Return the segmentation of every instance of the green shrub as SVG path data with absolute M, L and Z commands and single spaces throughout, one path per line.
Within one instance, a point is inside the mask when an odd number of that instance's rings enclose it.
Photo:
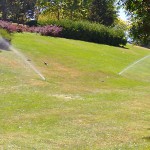
M 30 27 L 39 25 L 37 24 L 37 20 L 31 20 L 27 22 L 26 21 L 26 25 L 30 26 Z
M 9 42 L 11 41 L 12 36 L 11 35 L 7 30 L 0 28 L 0 36 L 2 37 Z
M 39 24 L 44 25 L 54 25 L 63 27 L 63 29 L 61 33 L 61 37 L 72 39 L 74 39 L 86 41 L 98 43 L 112 45 L 117 46 L 122 45 L 126 45 L 127 41 L 125 37 L 125 33 L 121 30 L 118 30 L 114 28 L 107 27 L 103 25 L 96 23 L 91 23 L 87 21 L 80 21 L 62 20 L 57 21 L 51 20 L 47 20 L 49 21 L 41 22 L 39 20 Z

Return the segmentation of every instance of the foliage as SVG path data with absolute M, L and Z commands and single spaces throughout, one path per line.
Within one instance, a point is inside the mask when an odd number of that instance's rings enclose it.
M 31 20 L 27 22 L 26 21 L 26 25 L 31 26 L 29 27 L 36 26 L 38 25 L 37 20 Z
M 108 26 L 112 25 L 117 17 L 117 14 L 116 9 L 114 5 L 114 2 L 116 1 L 112 0 L 93 0 L 90 8 L 90 13 L 89 18 L 91 21 L 98 22 L 104 25 Z
M 131 0 L 133 1 L 127 0 L 120 0 L 123 4 L 124 6 L 131 16 L 132 20 L 132 27 L 130 31 L 131 34 L 133 39 L 135 40 L 137 44 L 148 46 L 150 47 L 150 4 L 149 0 Z
M 80 21 L 62 20 L 58 21 L 54 20 L 50 20 L 45 22 L 40 21 L 42 22 L 38 22 L 42 24 L 42 25 L 49 24 L 60 26 L 63 28 L 62 33 L 61 31 L 61 36 L 65 38 L 75 39 L 80 40 L 87 41 L 91 42 L 100 43 L 117 46 L 121 45 L 125 45 L 126 43 L 125 35 L 123 31 L 114 28 L 110 28 L 100 24 L 96 23 L 91 23 L 87 21 L 82 22 Z
M 44 10 L 41 14 L 40 16 L 46 16 L 54 20 L 59 20 L 63 19 L 68 20 L 89 20 L 103 24 L 108 26 L 113 24 L 114 21 L 117 17 L 117 9 L 114 4 L 117 1 L 115 0 L 74 0 L 59 0 L 53 1 L 43 0 L 42 2 L 38 3 L 38 6 L 39 8 Z
M 34 10 L 36 2 L 36 0 L 1 0 L 0 3 L 0 11 L 2 14 L 2 19 L 5 20 L 12 20 L 13 22 L 22 23 L 26 22 L 28 19 L 28 17 L 32 18 L 34 14 Z M 29 11 L 31 12 L 28 12 Z
M 114 23 L 114 27 L 117 29 L 120 29 L 126 32 L 127 31 L 130 29 L 130 26 L 128 22 L 120 19 L 121 18 L 117 18 Z
M 61 33 L 62 29 L 63 28 L 51 25 L 45 25 L 47 26 L 39 27 L 33 27 L 29 28 L 29 32 L 31 32 L 40 33 L 41 35 L 48 36 L 52 36 L 59 37 Z
M 40 33 L 41 35 L 50 36 L 60 36 L 60 31 L 61 33 L 62 29 L 61 27 L 46 25 L 48 26 L 39 27 L 41 26 L 37 27 L 31 27 L 24 25 L 12 23 L 4 21 L 1 21 L 0 19 L 0 27 L 7 30 L 9 33 L 16 32 L 29 32 Z
M 58 20 L 63 18 L 76 20 L 77 19 L 83 19 L 87 18 L 87 14 L 90 2 L 92 1 L 90 0 L 57 0 L 53 1 L 47 0 L 1 0 L 0 3 L 0 13 L 2 13 L 2 18 L 0 19 L 6 20 L 10 20 L 14 22 L 20 23 L 24 23 L 28 21 L 32 18 L 33 19 L 38 20 L 39 15 L 42 14 L 48 13 L 49 14 Z
M 125 35 L 123 31 L 118 29 L 105 27 L 106 26 L 95 23 L 92 23 L 85 21 L 86 22 L 76 21 L 63 20 L 59 21 L 50 21 L 43 23 L 46 25 L 35 27 L 31 27 L 24 25 L 12 23 L 4 21 L 0 21 L 0 27 L 7 30 L 7 31 L 11 33 L 14 32 L 27 32 L 40 33 L 41 35 L 50 36 L 54 36 L 58 37 L 60 36 L 66 38 L 74 39 L 92 42 L 99 43 L 100 43 L 117 46 L 126 44 L 126 40 Z
M 0 27 L 7 30 L 9 33 L 16 32 L 25 32 L 27 30 L 26 26 L 21 25 L 14 23 L 9 22 L 0 20 Z
M 76 20 L 87 19 L 88 17 L 89 6 L 91 2 L 91 0 L 57 0 L 53 1 L 43 0 L 42 1 L 38 1 L 37 6 L 38 4 L 39 9 L 45 10 L 40 14 L 43 16 L 47 15 L 52 19 L 60 20 L 66 18 L 64 19 Z

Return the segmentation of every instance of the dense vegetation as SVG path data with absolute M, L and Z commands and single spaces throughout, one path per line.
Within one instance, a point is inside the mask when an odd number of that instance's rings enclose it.
M 117 15 L 116 8 L 114 4 L 115 0 L 94 0 L 94 3 L 90 0 L 83 0 L 85 1 L 79 0 L 59 0 L 55 1 L 45 0 L 7 0 L 3 0 L 1 1 L 0 2 L 0 10 L 2 14 L 2 19 L 6 20 L 7 19 L 11 20 L 14 22 L 20 23 L 24 23 L 31 18 L 38 20 L 38 16 L 42 13 L 47 14 L 49 15 L 51 19 L 55 19 L 59 20 L 61 19 L 80 20 L 88 20 L 95 21 L 101 23 L 105 25 L 112 25 Z M 102 7 L 97 6 L 98 2 Z M 94 14 L 93 10 L 95 10 Z
M 50 20 L 64 20 L 85 21 L 95 22 L 108 26 L 114 27 L 114 26 L 118 27 L 117 23 L 118 17 L 118 8 L 122 6 L 123 7 L 127 10 L 130 15 L 132 19 L 130 20 L 132 21 L 130 31 L 130 36 L 134 41 L 136 43 L 140 45 L 148 46 L 149 48 L 150 42 L 150 29 L 149 31 L 150 25 L 150 16 L 149 1 L 147 0 L 136 0 L 132 1 L 128 0 L 76 0 L 56 0 L 58 1 L 42 0 L 1 0 L 0 3 L 0 18 L 3 20 L 7 20 L 12 21 L 18 23 L 23 23 L 23 24 L 27 23 L 31 25 L 30 20 L 34 20 L 34 23 L 38 22 L 38 21 L 41 16 L 46 18 Z M 128 29 L 130 28 L 125 28 Z
M 35 32 L 43 34 L 41 35 L 54 36 L 59 36 L 67 38 L 99 43 L 112 45 L 117 46 L 126 44 L 126 40 L 124 32 L 117 28 L 108 27 L 102 26 L 104 25 L 109 26 L 113 26 L 115 21 L 117 18 L 117 13 L 115 5 L 114 6 L 115 1 L 111 0 L 106 1 L 102 0 L 88 1 L 80 2 L 82 1 L 66 1 L 68 0 L 60 1 L 56 1 L 52 2 L 47 0 L 35 1 L 36 0 L 30 1 L 23 1 L 25 0 L 19 1 L 20 0 L 9 1 L 4 0 L 0 2 L 0 10 L 2 14 L 2 20 L 10 20 L 17 23 L 25 23 L 30 26 L 37 26 L 37 23 L 43 24 L 47 26 L 41 27 L 30 27 L 8 23 L 2 23 L 1 27 L 6 29 L 10 32 Z M 45 23 L 42 19 L 38 19 L 40 14 L 48 19 Z M 37 19 L 39 21 L 30 21 L 31 18 Z M 94 22 L 94 23 L 87 22 L 89 21 Z M 79 21 L 73 21 L 77 19 Z
M 120 31 L 117 27 L 117 29 L 113 28 L 106 27 L 106 26 L 95 23 L 91 23 L 87 21 L 71 21 L 67 20 L 53 21 L 49 20 L 44 22 L 39 22 L 43 25 L 50 24 L 60 26 L 63 28 L 61 34 L 61 36 L 67 38 L 80 40 L 92 42 L 111 45 L 117 46 L 122 45 L 126 45 L 126 43 L 127 41 L 125 37 L 125 33 L 120 29 Z
M 17 23 L 23 23 L 27 21 L 29 17 L 32 18 L 34 14 L 35 8 L 36 0 L 1 0 L 0 2 L 0 6 L 1 18 L 4 20 L 10 20 Z M 30 13 L 29 11 L 30 9 Z
M 0 27 L 7 30 L 9 32 L 30 32 L 39 33 L 42 35 L 49 36 L 62 37 L 67 38 L 80 40 L 92 42 L 105 44 L 112 45 L 116 46 L 125 45 L 127 40 L 126 39 L 123 31 L 118 29 L 109 28 L 103 25 L 98 24 L 94 23 L 74 21 L 64 20 L 66 21 L 53 21 L 43 22 L 40 24 L 44 26 L 33 27 L 25 26 L 3 21 L 0 21 Z
M 42 26 L 36 27 L 31 27 L 24 25 L 13 23 L 0 20 L 0 28 L 5 29 L 8 33 L 21 32 L 27 32 L 40 33 L 41 35 L 50 36 L 58 36 L 56 37 L 60 36 L 60 34 L 62 30 L 62 28 L 60 27 L 50 25 L 44 26 L 40 27 Z
M 104 25 L 109 26 L 113 25 L 115 21 L 116 19 L 117 21 L 117 12 L 116 8 L 114 4 L 115 0 L 93 0 L 90 7 L 89 19 L 94 22 L 98 22 Z
M 136 44 L 144 46 L 150 47 L 150 1 L 148 0 L 120 0 L 123 4 L 125 8 L 128 12 L 128 13 L 131 17 L 132 24 L 130 32 L 130 35 L 135 42 Z

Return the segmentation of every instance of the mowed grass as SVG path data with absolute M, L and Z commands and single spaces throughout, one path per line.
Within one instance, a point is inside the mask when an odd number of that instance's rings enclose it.
M 128 45 L 126 49 L 115 47 L 85 42 L 59 38 L 45 37 L 34 34 L 27 34 L 15 34 L 12 42 L 13 46 L 26 56 L 30 61 L 45 77 L 47 81 L 44 81 L 35 73 L 20 58 L 10 51 L 0 51 L 0 111 L 0 149 L 12 149 L 16 150 L 21 149 L 25 150 L 58 149 L 76 149 L 89 150 L 93 149 L 112 150 L 124 150 L 129 149 L 146 150 L 150 150 L 150 100 L 150 83 L 148 78 L 147 80 L 149 69 L 147 59 L 143 66 L 147 64 L 144 71 L 137 70 L 138 75 L 143 72 L 144 75 L 137 78 L 135 72 L 121 76 L 117 74 L 130 64 L 143 57 L 150 54 L 149 50 Z M 45 61 L 49 65 L 44 65 Z
M 124 76 L 129 78 L 133 78 L 137 80 L 150 82 L 150 54 L 149 56 L 145 58 L 141 61 L 140 61 L 137 63 L 133 65 L 122 74 Z

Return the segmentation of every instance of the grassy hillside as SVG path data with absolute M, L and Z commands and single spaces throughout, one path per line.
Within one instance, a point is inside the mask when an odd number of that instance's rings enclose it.
M 45 37 L 34 34 L 15 34 L 12 42 L 13 46 L 21 51 L 36 67 L 45 76 L 46 81 L 41 80 L 39 76 L 30 69 L 27 64 L 23 61 L 11 51 L 1 51 L 0 54 L 0 84 L 0 144 L 0 148 L 9 149 L 58 149 L 97 149 L 110 150 L 119 149 L 123 150 L 130 149 L 136 149 L 141 150 L 150 148 L 149 144 L 150 140 L 150 122 L 149 124 L 150 108 L 149 93 L 150 89 L 149 70 L 148 59 L 141 63 L 135 66 L 127 73 L 127 72 L 121 76 L 117 74 L 126 67 L 141 58 L 150 54 L 149 50 L 138 47 L 128 46 L 127 49 L 79 41 L 56 38 Z M 138 65 L 144 66 L 141 74 Z M 48 65 L 44 65 L 45 61 Z

